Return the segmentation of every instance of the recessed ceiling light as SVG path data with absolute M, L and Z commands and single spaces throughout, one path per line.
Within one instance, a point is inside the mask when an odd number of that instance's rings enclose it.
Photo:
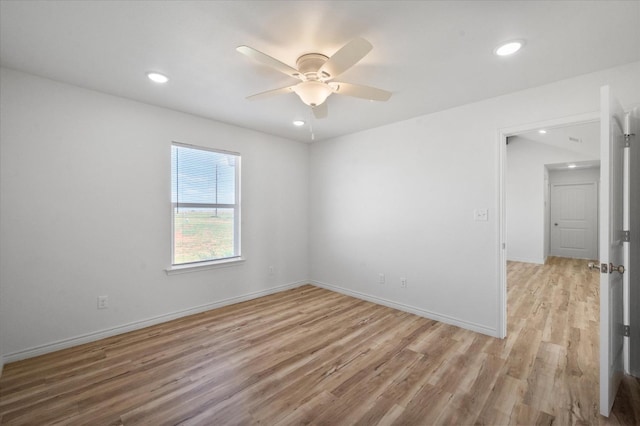
M 305 121 L 299 120 L 295 120 L 293 121 L 293 125 L 294 125 L 299 127 L 304 125 L 305 123 Z
M 576 164 L 568 164 L 568 166 L 566 167 L 571 168 L 575 168 L 577 167 Z
M 494 54 L 501 56 L 506 56 L 511 55 L 515 53 L 521 49 L 524 44 L 524 40 L 515 40 L 504 44 L 498 47 L 494 50 Z
M 543 129 L 539 129 L 541 130 L 538 130 L 538 133 L 542 134 L 546 134 L 547 132 L 547 131 Z
M 165 83 L 169 81 L 168 77 L 162 74 L 155 72 L 147 72 L 147 77 L 151 80 L 156 83 Z

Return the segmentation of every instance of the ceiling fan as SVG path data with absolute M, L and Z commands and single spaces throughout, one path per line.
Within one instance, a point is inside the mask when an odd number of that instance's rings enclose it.
M 354 65 L 367 55 L 373 46 L 363 38 L 356 38 L 345 45 L 330 57 L 319 53 L 310 53 L 300 56 L 296 62 L 296 69 L 264 53 L 245 45 L 237 47 L 237 51 L 261 63 L 299 80 L 297 84 L 267 91 L 250 96 L 246 99 L 253 100 L 291 92 L 295 92 L 305 104 L 311 106 L 315 117 L 322 118 L 327 117 L 328 111 L 325 101 L 333 93 L 361 98 L 370 100 L 385 101 L 390 98 L 391 92 L 372 87 L 341 82 L 336 82 L 332 80 Z

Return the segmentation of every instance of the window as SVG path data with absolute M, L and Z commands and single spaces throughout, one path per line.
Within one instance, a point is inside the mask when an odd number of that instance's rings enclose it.
M 171 168 L 172 189 L 171 193 L 172 211 L 172 265 L 182 265 L 236 258 L 240 256 L 240 215 L 239 196 L 240 154 L 206 149 L 176 143 L 172 143 Z

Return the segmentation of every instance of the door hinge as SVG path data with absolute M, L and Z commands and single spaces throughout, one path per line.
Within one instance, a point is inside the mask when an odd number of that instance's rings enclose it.
M 623 325 L 623 336 L 628 337 L 630 337 L 630 325 Z
M 624 134 L 624 147 L 626 148 L 630 148 L 631 146 L 631 138 L 636 135 L 632 134 Z
M 631 236 L 630 230 L 623 230 L 622 233 L 622 241 L 625 242 L 630 242 Z

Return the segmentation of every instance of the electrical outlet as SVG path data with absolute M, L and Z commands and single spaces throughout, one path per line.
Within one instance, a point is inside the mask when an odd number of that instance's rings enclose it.
M 268 274 L 270 275 L 274 275 L 275 271 L 275 270 L 274 266 L 269 266 L 268 269 Z
M 97 301 L 97 308 L 100 309 L 107 309 L 108 307 L 108 296 L 104 295 L 106 296 L 98 296 Z
M 406 288 L 407 286 L 407 279 L 403 277 L 401 277 L 400 280 L 400 284 L 402 288 Z
M 379 284 L 384 284 L 385 282 L 385 274 L 383 273 L 379 273 Z

